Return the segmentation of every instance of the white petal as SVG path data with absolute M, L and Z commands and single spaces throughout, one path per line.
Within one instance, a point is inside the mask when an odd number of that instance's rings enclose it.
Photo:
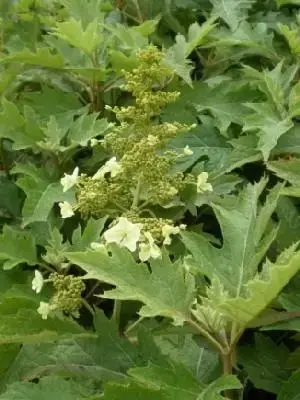
M 64 174 L 64 177 L 60 179 L 61 184 L 63 187 L 63 192 L 65 192 L 77 184 L 79 175 L 79 169 L 80 168 L 76 167 L 71 175 L 67 174 Z
M 117 224 L 111 228 L 106 231 L 103 236 L 107 243 L 117 243 L 121 247 L 126 247 L 131 251 L 135 251 L 138 240 L 139 242 L 141 232 L 141 228 L 138 224 L 134 224 L 126 219 L 128 218 L 120 217 Z
M 185 155 L 189 156 L 194 154 L 193 149 L 192 151 L 188 145 L 186 145 L 183 151 Z
M 92 180 L 97 180 L 103 178 L 106 173 L 108 172 L 105 167 L 106 166 L 103 166 L 93 175 Z
M 60 202 L 59 205 L 61 213 L 61 217 L 65 219 L 65 218 L 69 218 L 73 216 L 74 214 L 73 208 L 72 208 L 71 204 L 65 201 L 66 202 Z
M 150 252 L 150 248 L 149 244 L 141 243 L 140 246 L 139 257 L 142 262 L 144 262 L 148 260 L 151 256 Z
M 44 282 L 43 276 L 40 272 L 39 270 L 35 270 L 35 276 L 33 280 L 32 281 L 32 288 L 36 293 L 40 293 L 42 289 Z
M 144 232 L 144 236 L 147 240 L 147 243 L 142 243 L 140 244 L 140 248 L 139 257 L 142 262 L 149 260 L 151 258 L 156 259 L 160 257 L 161 253 L 160 248 L 156 245 L 153 237 L 150 232 Z
M 90 140 L 90 146 L 92 147 L 96 147 L 94 146 L 98 145 L 99 141 L 97 139 L 93 138 L 91 139 Z
M 213 191 L 213 188 L 211 184 L 209 183 L 207 183 L 208 178 L 208 174 L 207 172 L 203 172 L 199 174 L 197 178 L 197 192 L 199 193 L 203 193 L 207 191 Z
M 163 242 L 164 245 L 170 245 L 171 243 L 171 235 L 175 235 L 179 233 L 181 228 L 170 225 L 167 224 L 162 227 L 162 236 L 165 238 Z
M 41 301 L 39 306 L 37 310 L 37 311 L 42 317 L 42 319 L 46 320 L 48 317 L 49 313 L 50 313 L 52 308 L 51 308 L 50 304 L 45 302 Z

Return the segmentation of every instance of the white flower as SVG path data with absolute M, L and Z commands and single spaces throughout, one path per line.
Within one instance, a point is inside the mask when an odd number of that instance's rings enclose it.
M 117 243 L 120 247 L 124 247 L 128 248 L 132 252 L 136 250 L 137 244 L 140 238 L 141 232 L 141 228 L 140 224 L 136 224 L 132 223 L 125 218 L 120 216 L 118 223 L 114 226 L 106 231 L 104 234 L 104 238 L 107 243 Z
M 60 208 L 61 216 L 61 217 L 65 219 L 65 218 L 69 218 L 73 216 L 74 214 L 74 212 L 71 204 L 66 201 L 62 202 L 61 202 L 58 204 Z
M 65 173 L 63 179 L 62 177 L 60 181 L 63 188 L 63 192 L 65 192 L 74 186 L 78 181 L 79 173 L 79 169 L 80 168 L 76 167 L 71 175 Z
M 37 311 L 42 317 L 42 319 L 46 320 L 51 311 L 55 309 L 55 306 L 49 304 L 49 303 L 41 301 L 39 306 L 37 310 Z
M 171 237 L 171 235 L 175 235 L 179 233 L 181 228 L 170 225 L 167 224 L 162 227 L 162 236 L 165 238 L 163 242 L 164 245 L 170 245 L 172 240 Z
M 185 155 L 189 156 L 194 154 L 193 149 L 192 151 L 188 145 L 185 146 L 183 151 Z
M 208 178 L 208 174 L 207 172 L 203 172 L 199 174 L 197 178 L 197 192 L 199 193 L 203 193 L 207 191 L 213 192 L 213 188 L 211 184 L 209 183 L 207 183 Z
M 150 232 L 145 232 L 144 235 L 147 240 L 147 243 L 142 243 L 140 244 L 140 248 L 139 257 L 142 262 L 149 260 L 151 258 L 156 259 L 160 257 L 161 256 L 161 252 L 159 247 L 155 244 L 154 238 L 152 236 Z
M 92 147 L 96 147 L 94 146 L 98 145 L 99 142 L 100 141 L 94 138 L 93 138 L 91 139 L 90 140 L 90 146 Z
M 32 290 L 36 292 L 36 293 L 40 293 L 42 289 L 44 282 L 43 276 L 40 272 L 40 271 L 36 269 L 34 272 L 35 272 L 35 276 L 33 280 L 32 281 Z
M 95 180 L 103 178 L 106 173 L 110 173 L 111 175 L 111 177 L 115 177 L 117 175 L 122 171 L 122 167 L 119 162 L 116 161 L 116 157 L 114 157 L 109 160 L 96 172 L 92 178 L 94 180 Z

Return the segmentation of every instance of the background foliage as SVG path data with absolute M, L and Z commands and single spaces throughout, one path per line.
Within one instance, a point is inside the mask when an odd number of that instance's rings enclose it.
M 300 320 L 300 254 L 298 247 L 300 236 L 300 94 L 299 71 L 300 49 L 300 1 L 296 0 L 114 0 L 2 0 L 0 4 L 0 85 L 1 101 L 0 124 L 0 260 L 0 400 L 24 400 L 65 398 L 74 400 L 123 399 L 180 400 L 251 399 L 293 400 L 299 397 L 300 351 L 299 343 Z M 181 193 L 181 199 L 168 207 L 153 206 L 149 212 L 157 218 L 163 217 L 188 226 L 162 252 L 162 258 L 142 264 L 127 250 L 112 244 L 109 253 L 90 249 L 112 221 L 112 214 L 86 217 L 77 213 L 70 219 L 61 219 L 58 202 L 74 202 L 74 191 L 64 191 L 60 181 L 64 173 L 70 174 L 76 166 L 87 176 L 93 175 L 112 155 L 102 142 L 117 121 L 110 107 L 132 105 L 132 96 L 124 90 L 125 74 L 140 66 L 136 55 L 150 44 L 162 50 L 163 62 L 174 73 L 163 90 L 180 92 L 180 97 L 163 109 L 157 119 L 161 124 L 178 122 L 192 127 L 168 141 L 168 149 L 181 153 L 187 145 L 192 154 L 176 161 L 174 171 L 186 175 L 207 172 L 214 191 L 195 194 L 189 187 Z M 52 298 L 54 291 L 50 284 L 37 294 L 32 291 L 31 282 L 37 269 L 47 276 L 54 271 L 86 279 L 79 315 L 56 312 L 44 320 L 37 311 L 40 303 Z

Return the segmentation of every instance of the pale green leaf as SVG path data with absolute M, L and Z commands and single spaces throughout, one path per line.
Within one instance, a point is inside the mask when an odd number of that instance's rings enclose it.
M 243 104 L 254 98 L 252 97 L 256 94 L 246 86 L 237 86 L 233 85 L 228 82 L 224 82 L 219 85 L 212 87 L 207 84 L 200 82 L 196 82 L 193 88 L 185 88 L 182 92 L 180 97 L 174 105 L 170 105 L 166 110 L 169 114 L 173 109 L 173 121 L 176 109 L 181 109 L 178 113 L 187 113 L 193 111 L 194 118 L 196 113 L 200 117 L 208 112 L 214 117 L 213 123 L 221 132 L 226 137 L 227 130 L 232 123 L 243 126 L 245 117 L 249 114 L 249 109 Z
M 240 389 L 241 385 L 237 378 L 233 376 L 224 376 L 206 386 L 198 381 L 187 371 L 181 367 L 175 364 L 172 369 L 167 369 L 154 366 L 150 366 L 146 368 L 137 368 L 129 370 L 129 375 L 133 377 L 138 383 L 164 390 L 169 397 L 184 400 L 191 400 L 195 399 L 202 400 L 221 400 L 222 396 L 219 395 L 225 390 L 232 389 Z
M 275 209 L 278 196 L 278 187 L 274 188 L 262 209 L 259 208 L 259 197 L 263 190 L 266 184 L 266 180 L 262 180 L 258 183 L 253 185 L 249 184 L 235 200 L 226 204 L 212 204 L 223 234 L 223 244 L 222 248 L 217 248 L 208 242 L 199 235 L 188 231 L 181 234 L 184 244 L 191 253 L 200 271 L 210 278 L 217 277 L 228 292 L 233 296 L 238 296 L 243 292 L 243 288 L 246 283 L 256 275 L 258 266 L 270 245 L 275 238 L 276 229 L 266 230 L 268 220 Z
M 284 90 L 287 85 L 290 81 L 286 78 L 289 73 L 293 76 L 290 77 L 293 78 L 297 70 L 297 69 L 287 70 L 284 74 L 283 69 L 283 60 L 277 64 L 275 68 L 271 70 L 266 70 L 260 71 L 254 68 L 247 66 L 244 67 L 244 72 L 246 79 L 248 79 L 253 83 L 255 83 L 260 90 L 266 95 L 270 103 L 274 105 L 275 109 L 281 117 L 282 119 L 286 116 L 285 103 L 285 94 Z
M 213 7 L 212 14 L 216 15 L 222 19 L 228 24 L 232 31 L 236 30 L 240 22 L 244 21 L 248 16 L 248 12 L 254 3 L 254 0 L 209 0 Z
M 135 53 L 133 53 L 129 56 L 125 55 L 123 52 L 116 50 L 111 50 L 109 55 L 113 70 L 119 75 L 117 76 L 123 76 L 122 70 L 130 71 L 137 67 L 138 66 L 138 62 Z
M 139 25 L 132 27 L 132 30 L 136 31 L 143 35 L 145 37 L 147 37 L 154 33 L 159 22 L 160 18 L 158 16 L 158 18 L 151 20 L 150 19 L 145 21 Z
M 38 122 L 34 113 L 33 110 L 28 107 L 24 107 L 24 117 L 20 112 L 14 103 L 10 102 L 3 97 L 2 106 L 2 111 L 0 115 L 0 137 L 11 139 L 14 143 L 13 145 L 13 149 L 18 150 L 37 147 L 36 143 L 43 139 L 43 133 L 39 126 L 38 127 Z
M 289 97 L 289 112 L 291 117 L 295 117 L 300 116 L 300 82 L 299 82 L 295 84 L 291 89 Z
M 4 262 L 3 267 L 5 269 L 10 269 L 22 263 L 26 263 L 30 265 L 35 265 L 37 262 L 36 245 L 34 237 L 27 231 L 18 230 L 11 227 L 5 224 L 2 234 L 0 236 L 0 259 Z
M 277 176 L 297 186 L 300 186 L 300 159 L 294 158 L 296 159 L 286 160 L 281 160 L 271 161 L 267 163 L 267 167 L 270 171 L 274 172 Z
M 189 310 L 194 298 L 194 282 L 192 276 L 185 273 L 184 267 L 179 261 L 173 264 L 165 253 L 162 260 L 153 260 L 151 263 L 151 273 L 145 264 L 137 264 L 131 254 L 127 251 L 116 246 L 112 246 L 112 255 L 109 256 L 99 252 L 93 252 L 71 253 L 67 254 L 68 258 L 87 272 L 86 279 L 96 279 L 116 286 L 116 288 L 105 292 L 102 297 L 107 298 L 125 300 L 136 300 L 142 302 L 144 305 L 139 312 L 141 316 L 148 317 L 159 315 L 171 318 L 177 323 L 182 323 L 189 318 Z
M 121 48 L 126 51 L 131 51 L 133 50 L 138 51 L 143 48 L 144 48 L 148 45 L 149 41 L 147 37 L 139 32 L 139 30 L 134 27 L 129 27 L 118 23 L 113 25 L 111 24 L 106 24 L 105 27 L 111 34 L 111 39 L 114 39 L 114 36 L 119 40 Z
M 57 89 L 51 88 L 47 86 L 42 86 L 41 91 L 35 92 L 24 92 L 22 95 L 22 102 L 27 105 L 34 109 L 37 115 L 38 114 L 40 119 L 45 119 L 47 122 L 51 117 L 55 116 L 55 118 L 60 120 L 65 119 L 69 122 L 70 119 L 73 120 L 74 116 L 79 115 L 86 112 L 87 108 L 82 106 L 78 97 L 77 93 L 67 93 Z
M 163 353 L 169 357 L 174 362 L 179 362 L 192 372 L 193 375 L 200 381 L 204 383 L 209 383 L 217 376 L 220 368 L 218 353 L 211 348 L 202 346 L 196 343 L 196 342 L 191 335 L 162 335 L 160 336 L 155 336 L 155 341 L 161 349 Z
M 109 128 L 109 122 L 105 119 L 98 119 L 98 113 L 93 113 L 89 114 L 83 114 L 73 123 L 67 136 L 67 138 L 71 146 L 75 146 L 79 145 L 83 147 L 88 145 L 89 140 L 99 135 L 104 135 Z
M 187 40 L 186 50 L 185 54 L 187 58 L 190 54 L 191 54 L 193 50 L 204 43 L 206 39 L 206 36 L 214 29 L 216 25 L 214 22 L 216 21 L 217 17 L 212 17 L 204 22 L 201 26 L 196 22 L 195 22 L 189 26 Z
M 68 251 L 83 251 L 89 248 L 92 242 L 99 242 L 101 232 L 103 231 L 105 224 L 107 220 L 107 217 L 102 217 L 104 218 L 96 219 L 90 218 L 87 223 L 83 231 L 80 225 L 73 233 L 72 238 L 72 245 L 68 246 Z
M 49 343 L 29 344 L 25 344 L 20 351 L 18 357 L 12 364 L 7 372 L 2 378 L 2 384 L 9 384 L 19 380 L 31 380 L 39 378 L 45 375 L 62 375 L 67 377 L 76 376 L 85 378 L 90 378 L 96 381 L 105 380 L 118 380 L 126 378 L 126 371 L 130 368 L 140 365 L 145 365 L 150 361 L 157 361 L 145 356 L 139 340 L 138 346 L 132 344 L 126 339 L 120 336 L 116 325 L 114 321 L 110 320 L 101 312 L 97 312 L 95 317 L 97 328 L 97 336 L 89 338 L 72 338 Z M 147 346 L 156 347 L 149 340 Z
M 285 38 L 290 48 L 291 52 L 294 56 L 296 56 L 300 54 L 300 27 L 293 27 L 294 29 L 291 28 L 287 25 L 283 24 L 279 24 L 278 26 L 280 31 Z M 299 0 L 299 4 L 300 4 L 300 0 Z
M 28 49 L 24 49 L 23 51 L 12 53 L 1 60 L 2 63 L 14 62 L 18 62 L 30 65 L 34 65 L 49 68 L 60 69 L 64 67 L 64 60 L 62 56 L 58 54 L 52 54 L 49 48 L 38 48 L 35 54 Z
M 192 167 L 198 160 L 205 159 L 204 167 L 213 179 L 228 173 L 245 164 L 261 159 L 261 155 L 257 148 L 256 138 L 252 136 L 248 137 L 244 136 L 238 139 L 229 142 L 221 135 L 217 131 L 214 127 L 206 125 L 199 125 L 189 133 L 178 136 L 169 143 L 170 148 L 182 153 L 185 146 L 188 145 L 193 152 L 191 156 L 184 157 L 179 159 L 176 164 L 176 170 L 185 171 Z M 173 111 L 176 109 L 170 108 L 168 115 Z
M 47 319 L 43 320 L 37 310 L 39 304 L 37 296 L 36 298 L 23 294 L 13 294 L 8 292 L 0 301 L 0 344 L 19 343 L 36 343 L 45 342 L 58 339 L 69 338 L 73 336 L 89 336 L 90 334 L 70 319 L 65 319 L 54 316 Z
M 243 128 L 244 131 L 254 131 L 258 132 L 258 148 L 262 153 L 265 161 L 267 161 L 270 155 L 270 153 L 276 146 L 277 142 L 280 137 L 286 133 L 293 127 L 293 123 L 289 118 L 281 119 L 276 112 L 272 108 L 269 103 L 254 103 L 246 105 L 253 111 L 251 115 L 246 118 L 244 127 Z
M 281 60 L 274 47 L 274 36 L 273 32 L 270 32 L 268 25 L 262 21 L 255 24 L 251 24 L 246 21 L 242 21 L 238 26 L 236 30 L 232 32 L 230 29 L 220 29 L 218 33 L 215 36 L 215 40 L 211 45 L 217 46 L 216 62 L 220 62 L 220 67 L 222 67 L 225 61 L 232 63 L 252 55 L 257 55 L 271 60 L 275 63 Z
M 164 57 L 163 61 L 165 65 L 169 67 L 190 86 L 192 86 L 192 80 L 190 75 L 192 70 L 192 68 L 190 60 L 186 58 L 187 48 L 187 44 L 186 40 L 184 36 L 178 33 L 175 38 L 176 43 L 167 50 Z
M 74 381 L 70 381 L 57 377 L 45 377 L 38 382 L 40 383 L 19 382 L 9 385 L 4 393 L 0 395 L 0 400 L 10 400 L 14 399 L 19 400 L 40 400 L 41 398 L 45 400 L 51 400 L 63 398 L 65 400 L 82 400 L 92 393 L 92 389 L 88 390 L 87 387 L 79 385 Z
M 68 14 L 76 20 L 81 20 L 84 28 L 91 22 L 95 21 L 95 18 L 99 18 L 100 21 L 104 20 L 105 14 L 103 11 L 103 7 L 101 7 L 103 4 L 103 0 L 87 0 L 83 4 L 81 0 L 60 0 L 60 4 L 67 8 Z
M 70 20 L 63 22 L 58 22 L 56 25 L 55 32 L 54 34 L 58 37 L 66 41 L 73 46 L 80 49 L 88 55 L 91 56 L 96 49 L 100 44 L 102 40 L 101 32 L 100 31 L 97 18 L 95 19 L 87 25 L 86 29 L 83 29 L 81 21 L 71 18 Z
M 291 5 L 300 5 L 300 0 L 275 0 L 278 7 L 282 7 L 282 6 L 290 4 Z
M 274 150 L 273 151 L 274 153 L 291 155 L 291 153 L 296 154 L 300 154 L 300 126 L 296 123 L 293 128 L 290 129 L 287 133 L 280 137 L 276 146 Z
M 39 221 L 37 222 L 47 221 L 50 213 L 55 203 L 62 201 L 72 202 L 74 199 L 74 192 L 72 191 L 63 192 L 63 188 L 60 182 L 54 182 L 49 179 L 45 170 L 36 168 L 32 165 L 25 165 L 19 164 L 13 169 L 15 174 L 24 174 L 17 179 L 17 185 L 24 191 L 26 198 L 22 211 L 23 219 L 23 227 L 33 222 Z
M 283 288 L 287 285 L 290 280 L 300 269 L 300 252 L 292 252 L 293 248 L 287 250 L 279 256 L 275 263 L 268 261 L 262 266 L 262 272 L 257 274 L 254 279 L 248 281 L 245 286 L 244 297 L 232 298 L 225 301 L 219 307 L 220 311 L 233 320 L 245 327 L 255 318 L 276 298 Z

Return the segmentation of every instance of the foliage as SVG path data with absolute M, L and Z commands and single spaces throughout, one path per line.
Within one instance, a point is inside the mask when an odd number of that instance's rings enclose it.
M 18 399 L 22 400 L 63 398 L 80 400 L 147 399 L 209 400 L 267 398 L 290 400 L 298 398 L 300 362 L 299 331 L 300 207 L 300 101 L 299 66 L 300 44 L 300 2 L 296 0 L 167 0 L 2 0 L 0 4 L 0 243 L 0 400 Z

